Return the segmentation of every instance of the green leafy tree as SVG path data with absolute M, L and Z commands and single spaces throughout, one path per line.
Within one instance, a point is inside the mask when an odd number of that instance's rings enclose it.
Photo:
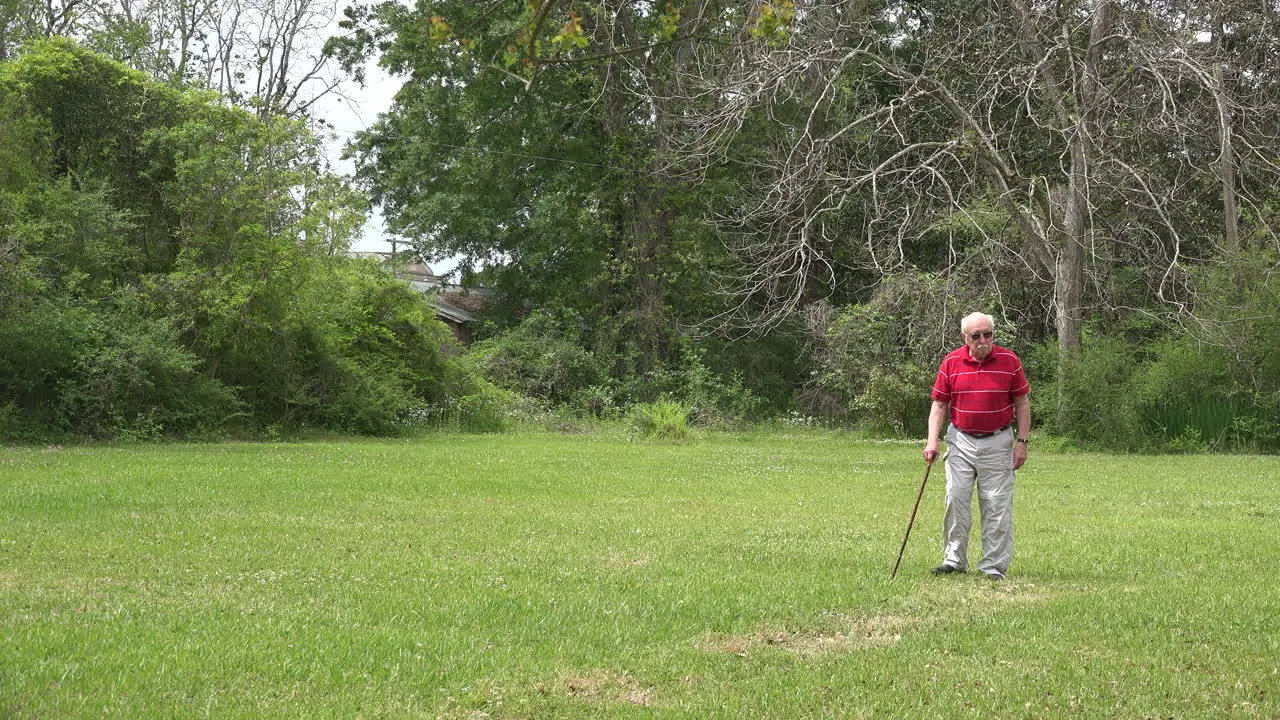
M 55 38 L 0 66 L 1 144 L 9 162 L 0 178 L 0 338 L 7 349 L 0 364 L 0 431 L 17 438 L 53 434 L 137 438 L 224 431 L 232 427 L 313 426 L 373 433 L 396 432 L 409 412 L 445 399 L 451 336 L 423 298 L 373 264 L 346 259 L 347 242 L 363 221 L 364 200 L 341 180 L 322 172 L 317 140 L 303 123 L 226 106 L 211 92 L 173 89 L 64 39 Z
M 384 209 L 391 230 L 410 237 L 426 258 L 462 256 L 464 281 L 483 267 L 485 284 L 499 291 L 499 309 L 512 318 L 521 307 L 575 310 L 593 330 L 586 345 L 612 361 L 612 373 L 643 372 L 673 358 L 680 327 L 715 309 L 715 295 L 707 273 L 723 260 L 718 238 L 701 216 L 705 195 L 670 170 L 672 109 L 660 89 L 689 48 L 668 39 L 683 16 L 673 12 L 651 15 L 638 6 L 622 4 L 610 11 L 572 7 L 552 15 L 549 6 L 430 2 L 411 10 L 393 2 L 350 14 L 351 42 L 330 47 L 354 64 L 376 45 L 383 46 L 381 62 L 392 72 L 409 76 L 391 111 L 353 144 L 361 178 Z M 622 55 L 640 44 L 653 46 L 652 56 L 642 61 Z

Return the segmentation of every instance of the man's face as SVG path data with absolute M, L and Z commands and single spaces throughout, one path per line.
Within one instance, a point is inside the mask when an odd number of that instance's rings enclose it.
M 972 358 L 981 362 L 989 356 L 993 343 L 993 327 L 986 319 L 977 319 L 964 329 L 963 340 L 968 349 Z

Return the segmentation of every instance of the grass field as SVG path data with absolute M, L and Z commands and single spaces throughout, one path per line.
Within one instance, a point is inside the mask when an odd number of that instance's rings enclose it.
M 1033 454 L 1016 485 L 1017 551 L 1009 580 L 996 585 L 974 575 L 934 579 L 927 570 L 940 560 L 941 467 L 935 468 L 898 580 L 888 579 L 923 471 L 917 444 L 871 444 L 833 434 L 711 435 L 688 445 L 654 445 L 601 436 L 440 436 L 404 441 L 0 449 L 0 718 L 122 717 L 489 718 L 602 717 L 853 718 L 1280 718 L 1280 457 Z

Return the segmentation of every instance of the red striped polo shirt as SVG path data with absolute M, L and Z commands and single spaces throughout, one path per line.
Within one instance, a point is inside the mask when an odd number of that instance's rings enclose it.
M 942 361 L 932 392 L 932 399 L 950 403 L 950 422 L 962 431 L 976 433 L 994 432 L 1010 424 L 1014 415 L 1013 399 L 1028 394 L 1029 388 L 1019 358 L 1012 351 L 993 344 L 991 354 L 981 363 L 971 358 L 968 346 L 963 346 L 948 354 Z

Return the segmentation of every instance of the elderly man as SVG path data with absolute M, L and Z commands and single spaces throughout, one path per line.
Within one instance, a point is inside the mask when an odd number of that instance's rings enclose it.
M 1012 351 L 994 344 L 994 321 L 990 315 L 974 312 L 961 320 L 963 346 L 948 354 L 942 361 L 932 392 L 933 400 L 928 420 L 928 435 L 923 454 L 929 464 L 937 458 L 940 432 L 945 418 L 951 421 L 946 434 L 947 450 L 944 460 L 946 484 L 943 563 L 932 570 L 934 574 L 964 573 L 968 569 L 967 550 L 971 524 L 971 498 L 976 484 L 979 501 L 983 557 L 977 567 L 988 579 L 1003 580 L 1013 558 L 1013 473 L 1027 461 L 1027 440 L 1031 425 L 1029 387 L 1019 359 Z M 1016 433 L 1010 430 L 1016 418 Z

